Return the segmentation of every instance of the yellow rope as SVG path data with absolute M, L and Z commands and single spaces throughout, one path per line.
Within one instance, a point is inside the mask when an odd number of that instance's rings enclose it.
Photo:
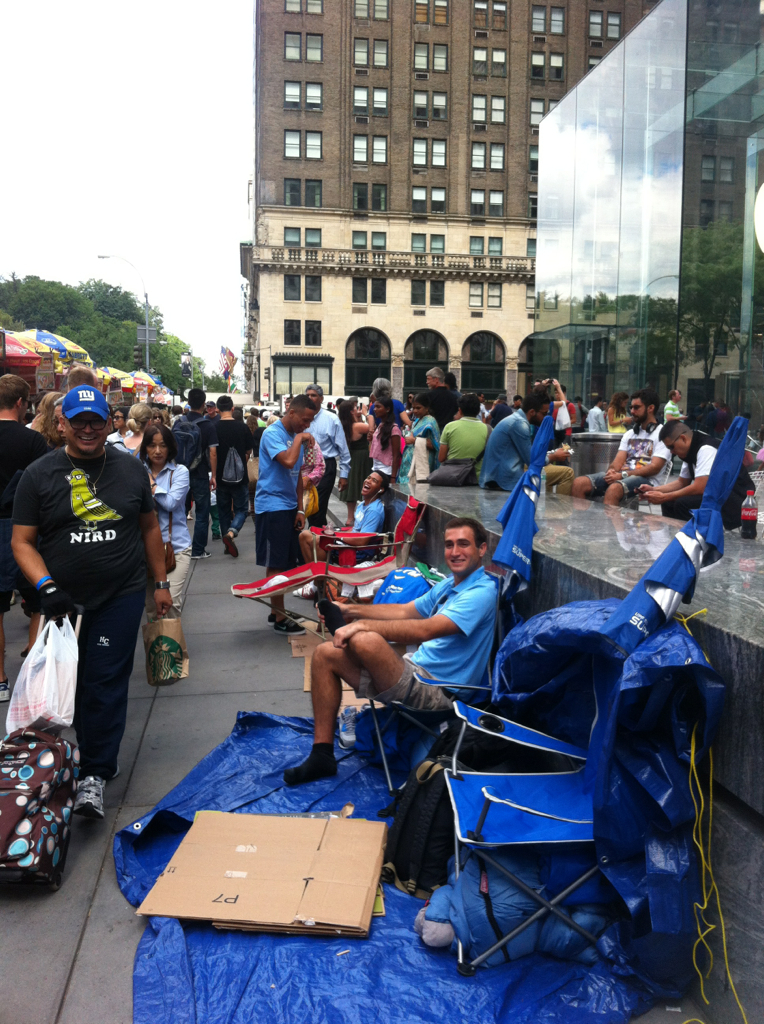
M 707 609 L 703 608 L 687 616 L 677 613 L 674 616 L 675 620 L 679 622 L 686 630 L 691 637 L 693 635 L 689 627 L 688 623 L 697 616 L 705 616 L 707 613 Z M 710 660 L 704 650 L 703 651 L 704 656 L 708 664 L 710 664 Z

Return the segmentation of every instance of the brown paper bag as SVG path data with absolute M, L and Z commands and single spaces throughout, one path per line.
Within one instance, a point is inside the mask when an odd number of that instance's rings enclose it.
M 187 678 L 189 674 L 189 657 L 180 617 L 172 619 L 162 619 L 143 625 L 143 637 L 146 656 L 146 672 L 149 685 L 158 686 L 171 685 L 180 679 Z
M 250 494 L 255 492 L 255 490 L 259 475 L 259 457 L 252 457 L 247 462 L 247 469 L 249 489 Z

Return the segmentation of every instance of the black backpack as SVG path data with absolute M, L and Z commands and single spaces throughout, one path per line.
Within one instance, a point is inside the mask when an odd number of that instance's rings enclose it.
M 201 431 L 197 423 L 190 421 L 183 415 L 172 425 L 172 431 L 178 450 L 176 462 L 181 465 L 185 466 L 190 470 L 194 469 L 200 464 L 203 454 Z

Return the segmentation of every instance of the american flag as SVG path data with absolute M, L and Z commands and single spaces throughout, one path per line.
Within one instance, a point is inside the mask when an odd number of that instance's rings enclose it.
M 220 369 L 227 386 L 229 392 L 233 389 L 232 373 L 233 369 L 237 362 L 237 358 L 232 351 L 224 346 L 221 346 L 220 355 Z

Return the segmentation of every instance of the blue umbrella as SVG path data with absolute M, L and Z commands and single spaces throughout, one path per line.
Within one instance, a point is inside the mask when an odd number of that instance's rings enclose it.
M 748 421 L 736 416 L 718 449 L 704 492 L 700 508 L 693 512 L 693 517 L 656 560 L 637 585 L 603 626 L 599 633 L 625 653 L 630 654 L 640 642 L 673 616 L 682 600 L 689 602 L 693 595 L 698 573 L 720 559 L 724 550 L 724 532 L 720 509 L 727 499 L 739 474 L 744 454 Z
M 539 497 L 541 474 L 554 430 L 553 416 L 545 416 L 533 440 L 530 465 L 515 487 L 497 518 L 503 527 L 503 532 L 493 556 L 493 562 L 508 569 L 504 590 L 504 595 L 512 596 L 527 585 L 530 579 L 533 538 L 538 529 L 535 520 L 536 505 Z

